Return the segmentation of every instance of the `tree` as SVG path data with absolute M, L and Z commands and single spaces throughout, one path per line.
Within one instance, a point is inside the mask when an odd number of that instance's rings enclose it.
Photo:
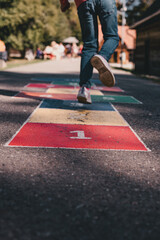
M 61 13 L 59 6 L 59 2 L 56 0 L 13 0 L 15 1 L 10 0 L 10 4 L 6 5 L 6 4 L 1 5 L 0 12 L 0 38 L 4 40 L 8 49 L 12 47 L 13 48 L 19 50 L 24 57 L 25 48 L 30 48 L 35 50 L 38 45 L 41 44 L 47 45 L 53 40 L 60 41 L 64 38 L 71 34 L 70 23 L 66 15 Z
M 135 22 L 139 20 L 143 15 L 144 13 L 147 9 L 154 1 L 155 0 L 136 0 L 138 1 L 132 0 L 126 0 L 126 5 L 127 9 L 126 14 L 127 25 L 131 25 Z M 122 1 L 124 0 L 117 0 L 117 6 L 118 10 L 121 10 L 122 8 Z M 118 23 L 121 24 L 121 17 L 119 14 L 118 19 Z
M 80 41 L 82 40 L 81 31 L 80 25 L 77 13 L 77 9 L 75 5 L 76 4 L 71 4 L 71 7 L 70 8 L 66 13 L 67 18 L 69 22 L 71 31 L 73 35 L 74 36 L 80 40 Z
M 128 25 L 132 25 L 133 23 L 137 21 L 142 17 L 144 13 L 147 9 L 154 1 L 155 0 L 139 0 L 139 3 L 136 5 L 134 5 L 134 1 L 133 0 L 129 0 L 127 3 L 128 10 L 127 13 L 127 21 Z

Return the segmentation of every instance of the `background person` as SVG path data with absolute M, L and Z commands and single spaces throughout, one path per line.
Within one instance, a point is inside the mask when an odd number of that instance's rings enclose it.
M 5 52 L 6 51 L 6 47 L 4 42 L 1 40 L 0 41 L 0 52 Z
M 53 55 L 56 60 L 59 60 L 60 58 L 59 48 L 59 44 L 54 41 L 51 42 L 52 51 Z
M 71 53 L 72 57 L 77 57 L 78 55 L 78 51 L 79 51 L 78 47 L 76 43 L 73 43 L 71 49 Z
M 53 48 L 52 47 L 48 45 L 49 46 L 46 46 L 43 52 L 44 58 L 45 59 L 49 59 L 47 58 L 52 59 L 54 58 L 53 52 Z
M 34 56 L 32 49 L 28 48 L 27 48 L 25 52 L 25 59 L 27 59 L 29 61 L 34 60 L 35 57 Z
M 60 42 L 58 49 L 59 54 L 61 59 L 65 56 L 65 48 L 63 44 L 61 43 Z
M 43 51 L 38 47 L 36 51 L 36 59 L 43 59 Z
M 67 44 L 65 47 L 65 55 L 69 58 L 71 58 L 72 48 L 71 44 Z
M 4 41 L 3 42 L 0 38 L 0 59 L 6 61 L 7 61 L 8 56 L 7 55 L 6 47 Z

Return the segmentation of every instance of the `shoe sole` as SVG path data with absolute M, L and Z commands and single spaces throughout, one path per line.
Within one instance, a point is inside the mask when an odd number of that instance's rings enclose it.
M 79 103 L 90 104 L 93 102 L 88 102 L 86 98 L 81 96 L 78 96 L 77 98 Z
M 99 77 L 101 81 L 105 86 L 109 87 L 113 87 L 115 84 L 115 80 L 114 76 L 110 70 L 105 64 L 105 60 L 101 59 L 99 56 L 95 56 L 93 57 L 92 57 L 91 61 L 91 65 L 98 70 L 99 73 Z

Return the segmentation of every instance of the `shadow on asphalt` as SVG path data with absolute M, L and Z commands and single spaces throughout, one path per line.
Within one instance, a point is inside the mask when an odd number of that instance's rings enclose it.
M 159 222 L 157 204 L 159 200 L 159 193 L 158 189 L 150 187 L 150 184 L 143 182 L 143 172 L 138 184 L 139 173 L 134 172 L 135 176 L 130 176 L 128 168 L 123 175 L 114 165 L 114 170 L 112 169 L 114 164 L 110 167 L 110 153 L 106 153 L 106 159 L 96 152 L 76 152 L 76 159 L 74 155 L 75 152 L 71 150 L 58 150 L 55 152 L 49 149 L 48 152 L 49 159 L 44 161 L 46 155 L 44 151 L 39 148 L 39 155 L 38 168 L 36 168 L 37 161 L 33 162 L 34 158 L 24 163 L 21 156 L 18 160 L 23 162 L 17 172 L 11 170 L 1 174 L 0 180 L 1 184 L 1 239 L 64 239 L 77 240 L 84 239 L 90 240 L 93 239 L 116 239 L 120 240 L 129 239 L 139 239 L 144 240 L 149 239 L 158 240 L 159 232 Z M 30 150 L 24 150 L 24 156 L 30 152 Z M 5 162 L 3 168 L 5 170 Z
M 0 88 L 0 95 L 9 96 L 14 96 L 19 93 L 18 92 L 18 91 L 7 90 L 3 89 L 1 90 Z

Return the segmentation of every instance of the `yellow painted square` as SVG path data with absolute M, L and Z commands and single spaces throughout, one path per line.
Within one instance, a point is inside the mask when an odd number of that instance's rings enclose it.
M 51 88 L 47 90 L 47 93 L 51 93 L 54 94 L 52 93 L 59 94 L 78 94 L 78 88 L 72 88 L 74 89 L 66 88 Z
M 127 122 L 126 122 L 118 112 L 114 111 L 100 111 L 80 110 L 73 110 L 53 109 L 39 108 L 34 112 L 29 121 L 29 122 L 42 123 L 72 124 L 76 124 L 95 125 L 99 125 L 118 126 L 128 126 Z
M 47 90 L 47 93 L 51 93 L 62 94 L 76 94 L 77 96 L 79 89 L 80 88 L 67 89 L 69 88 L 51 88 Z M 97 90 L 90 90 L 90 94 L 93 95 L 103 95 L 103 93 L 101 91 Z

